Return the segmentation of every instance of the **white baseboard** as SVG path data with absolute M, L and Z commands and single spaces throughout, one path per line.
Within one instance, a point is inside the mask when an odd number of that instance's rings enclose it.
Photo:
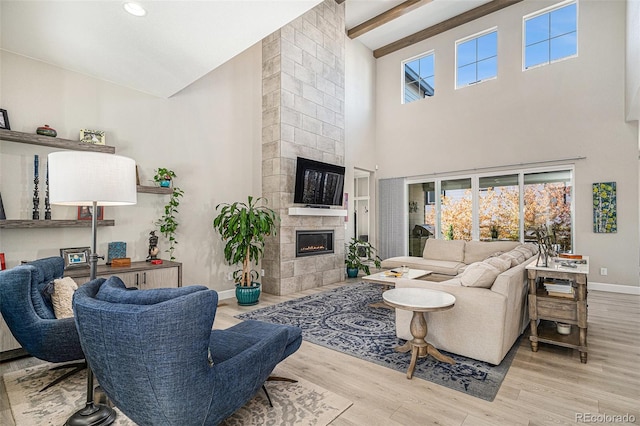
M 636 286 L 631 286 L 615 284 L 604 283 L 592 282 L 588 282 L 587 286 L 588 290 L 602 291 L 605 292 L 621 293 L 635 295 L 640 295 L 640 287 Z
M 223 300 L 233 298 L 235 298 L 235 289 L 231 289 L 231 290 L 220 291 L 218 292 L 218 296 L 219 300 Z

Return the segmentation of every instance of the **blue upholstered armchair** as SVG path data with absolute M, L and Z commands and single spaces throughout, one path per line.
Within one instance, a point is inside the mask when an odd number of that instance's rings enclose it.
M 73 318 L 56 319 L 51 301 L 45 290 L 54 279 L 63 277 L 64 261 L 62 257 L 51 257 L 41 259 L 0 272 L 0 309 L 7 325 L 15 338 L 29 354 L 40 359 L 54 363 L 60 363 L 80 360 L 81 362 L 62 365 L 56 368 L 74 368 L 46 386 L 43 390 L 57 383 L 72 374 L 84 368 L 84 355 L 82 351 L 75 323 Z
M 246 403 L 263 385 L 276 365 L 299 348 L 301 341 L 301 329 L 294 327 L 269 324 L 253 321 L 246 321 L 225 330 L 211 330 L 218 302 L 217 293 L 202 286 L 192 286 L 173 289 L 127 290 L 121 280 L 115 276 L 106 280 L 99 278 L 80 287 L 75 293 L 73 304 L 81 342 L 88 362 L 105 393 L 123 413 L 139 425 L 216 425 Z

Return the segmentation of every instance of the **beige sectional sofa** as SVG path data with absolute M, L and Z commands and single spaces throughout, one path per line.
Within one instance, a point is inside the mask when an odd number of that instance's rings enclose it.
M 439 349 L 498 365 L 529 323 L 526 301 L 528 286 L 525 267 L 537 253 L 537 245 L 512 242 L 451 241 L 428 239 L 422 258 L 406 256 L 387 259 L 381 263 L 383 267 L 392 268 L 404 265 L 414 268 L 430 270 L 449 278 L 439 282 L 429 281 L 429 276 L 422 280 L 398 279 L 395 288 L 415 287 L 446 291 L 456 297 L 455 306 L 449 310 L 424 314 L 428 325 L 428 341 Z M 396 333 L 399 338 L 408 340 L 412 338 L 409 328 L 412 312 L 396 308 Z

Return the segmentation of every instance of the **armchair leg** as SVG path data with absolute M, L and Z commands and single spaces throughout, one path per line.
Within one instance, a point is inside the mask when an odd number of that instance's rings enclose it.
M 49 370 L 55 370 L 68 368 L 72 368 L 72 370 L 68 371 L 58 378 L 51 382 L 38 392 L 42 392 L 51 387 L 57 384 L 71 376 L 81 371 L 87 367 L 86 362 L 82 361 L 84 362 L 73 363 L 61 365 L 54 366 Z
M 266 381 L 279 381 L 291 383 L 297 383 L 298 381 L 293 379 L 277 376 L 269 376 Z M 264 384 L 263 384 L 262 388 L 264 391 L 270 405 L 270 407 L 273 407 L 272 401 Z

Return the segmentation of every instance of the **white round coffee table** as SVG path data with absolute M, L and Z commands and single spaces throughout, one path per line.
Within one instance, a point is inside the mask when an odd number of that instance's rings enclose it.
M 422 312 L 432 312 L 446 310 L 453 307 L 456 299 L 453 295 L 442 291 L 419 288 L 394 288 L 383 293 L 383 299 L 385 303 L 395 308 L 412 311 L 413 315 L 410 325 L 410 329 L 413 339 L 407 342 L 406 344 L 396 348 L 397 352 L 405 352 L 412 351 L 411 361 L 407 373 L 407 378 L 411 380 L 418 357 L 422 358 L 431 355 L 439 361 L 455 364 L 453 359 L 440 353 L 436 348 L 425 340 L 428 332 L 427 324 Z

